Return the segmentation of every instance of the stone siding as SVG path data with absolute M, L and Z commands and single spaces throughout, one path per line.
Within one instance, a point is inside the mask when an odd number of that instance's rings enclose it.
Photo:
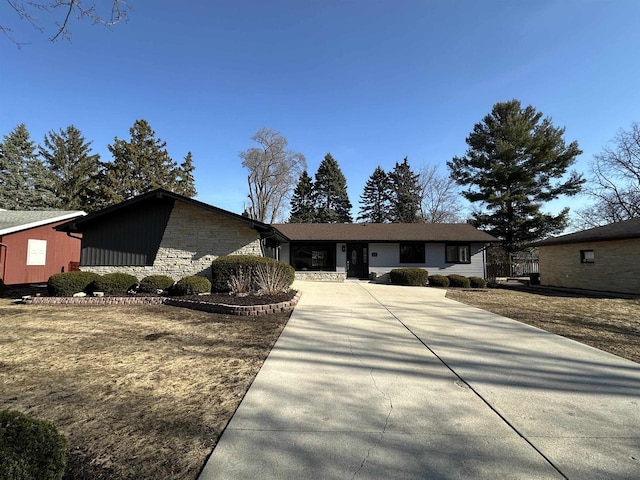
M 296 271 L 295 276 L 296 280 L 309 281 L 344 282 L 346 278 L 346 272 L 325 272 L 303 271 Z
M 640 239 L 631 239 L 571 244 L 539 246 L 539 264 L 541 285 L 625 293 L 640 295 L 640 264 L 637 260 L 640 256 Z M 594 263 L 581 263 L 580 250 L 594 250 Z
M 211 278 L 211 262 L 219 256 L 232 255 L 248 255 L 263 256 L 258 233 L 244 222 L 182 202 L 176 201 L 168 222 L 158 251 L 153 266 L 102 266 L 80 267 L 84 271 L 90 271 L 102 274 L 118 271 L 131 274 L 141 279 L 149 275 L 167 275 L 176 280 L 188 275 L 202 275 Z

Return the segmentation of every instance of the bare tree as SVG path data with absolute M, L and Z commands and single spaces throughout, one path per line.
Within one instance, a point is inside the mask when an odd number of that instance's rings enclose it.
M 425 223 L 449 223 L 462 221 L 464 208 L 460 200 L 460 197 L 456 183 L 448 176 L 439 175 L 437 165 L 424 165 L 418 173 L 418 182 L 420 187 L 421 207 L 421 215 Z
M 248 180 L 250 206 L 248 213 L 250 217 L 258 221 L 270 223 L 285 216 L 283 208 L 289 205 L 290 196 L 302 172 L 306 170 L 306 161 L 304 155 L 287 149 L 288 142 L 280 133 L 266 128 L 262 128 L 251 138 L 260 145 L 239 153 L 242 160 L 242 165 L 249 170 Z
M 640 217 L 640 126 L 635 122 L 629 131 L 620 130 L 613 140 L 612 145 L 604 148 L 601 153 L 595 156 L 590 168 L 590 180 L 584 192 L 593 199 L 593 204 L 583 209 L 578 212 L 578 224 L 583 227 L 593 227 L 637 217 Z
M 80 20 L 88 19 L 94 23 L 109 27 L 126 20 L 131 8 L 122 0 L 110 0 L 110 7 L 104 7 L 104 2 L 87 2 L 80 0 L 52 0 L 48 1 L 6 0 L 7 4 L 16 14 L 19 19 L 27 21 L 37 30 L 44 32 L 45 28 L 40 22 L 39 17 L 51 11 L 55 15 L 60 12 L 55 23 L 55 28 L 50 40 L 54 41 L 60 38 L 71 39 L 69 28 L 70 22 L 74 17 Z M 7 37 L 17 45 L 22 45 L 13 38 L 13 29 L 2 21 L 0 29 Z

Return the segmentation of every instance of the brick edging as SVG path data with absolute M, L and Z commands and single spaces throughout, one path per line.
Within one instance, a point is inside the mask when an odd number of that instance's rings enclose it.
M 207 312 L 243 316 L 254 316 L 293 311 L 301 296 L 301 292 L 299 290 L 291 300 L 274 304 L 244 306 L 212 303 L 194 300 L 184 300 L 168 297 L 33 297 L 23 300 L 23 304 L 32 305 L 157 305 L 162 304 Z

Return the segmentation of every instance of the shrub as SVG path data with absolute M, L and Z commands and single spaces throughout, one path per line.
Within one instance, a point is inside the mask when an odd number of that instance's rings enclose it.
M 293 270 L 294 268 L 281 262 L 273 262 L 258 266 L 254 271 L 259 291 L 265 294 L 274 294 L 287 291 L 291 285 L 289 269 Z
M 389 275 L 391 283 L 399 285 L 422 286 L 426 286 L 428 282 L 428 271 L 420 268 L 402 268 L 398 269 L 392 269 Z
M 239 267 L 245 269 L 251 273 L 251 291 L 259 290 L 258 282 L 255 271 L 259 265 L 276 264 L 278 270 L 283 276 L 287 283 L 287 287 L 293 283 L 295 276 L 295 271 L 291 266 L 271 258 L 253 256 L 251 255 L 231 255 L 218 258 L 212 262 L 212 291 L 217 292 L 230 291 L 229 282 L 233 276 L 237 276 Z
M 442 287 L 446 288 L 449 287 L 449 282 L 450 284 L 448 277 L 447 277 L 443 275 L 434 275 L 428 277 L 429 285 L 433 287 Z
M 5 286 L 3 281 L 0 277 L 0 297 L 2 297 L 4 296 Z
M 203 293 L 209 293 L 211 290 L 211 282 L 206 278 L 201 276 L 193 275 L 184 277 L 177 282 L 171 289 L 172 293 L 176 295 L 191 295 Z
M 251 271 L 247 268 L 241 266 L 236 269 L 236 273 L 231 276 L 228 282 L 229 291 L 233 294 L 243 293 L 247 293 L 251 291 L 252 285 L 252 278 Z
M 115 272 L 106 274 L 96 279 L 90 287 L 92 291 L 100 291 L 112 295 L 125 295 L 128 291 L 137 287 L 138 283 L 138 279 L 133 275 L 120 272 Z
M 447 276 L 449 280 L 449 286 L 455 288 L 470 288 L 470 281 L 467 277 L 460 275 L 452 274 Z
M 100 278 L 99 274 L 93 272 L 73 271 L 72 272 L 58 273 L 51 276 L 48 281 L 48 293 L 53 296 L 70 296 L 76 293 L 88 291 L 90 286 L 96 279 Z
M 171 277 L 164 275 L 151 275 L 143 278 L 140 282 L 139 287 L 139 291 L 146 293 L 155 293 L 159 290 L 167 290 L 172 287 L 175 282 Z
M 68 448 L 66 439 L 60 434 L 51 422 L 37 419 L 17 411 L 3 409 L 0 413 L 0 479 L 26 479 L 59 480 L 63 476 L 67 461 Z
M 469 278 L 471 288 L 485 288 L 486 286 L 486 281 L 481 277 L 473 276 Z

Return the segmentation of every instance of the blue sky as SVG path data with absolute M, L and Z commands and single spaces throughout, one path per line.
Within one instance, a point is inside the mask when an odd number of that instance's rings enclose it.
M 179 2 L 129 0 L 133 9 L 128 22 L 108 29 L 75 20 L 71 25 L 72 41 L 49 42 L 51 26 L 42 34 L 14 18 L 4 1 L 0 3 L 0 22 L 11 23 L 15 39 L 28 44 L 19 49 L 5 38 L 0 38 L 0 135 L 7 135 L 18 123 L 25 123 L 35 141 L 41 143 L 46 132 L 76 125 L 105 161 L 111 158 L 107 148 L 114 138 L 129 139 L 128 131 L 136 119 L 146 119 L 178 162 L 189 151 L 193 152 L 198 199 L 240 214 L 247 197 L 246 174 L 237 153 L 254 145 L 250 138 L 262 126 L 279 131 L 288 139 L 290 148 L 305 155 L 312 176 L 326 153 L 331 152 L 347 178 L 349 194 L 356 214 L 363 185 L 378 164 L 388 171 L 406 156 L 415 170 L 426 164 L 438 164 L 446 174 L 445 161 L 466 152 L 465 138 L 496 102 L 517 98 L 551 117 L 556 126 L 566 126 L 565 141 L 577 140 L 583 151 L 575 168 L 586 172 L 590 160 L 621 129 L 640 119 L 640 2 L 633 0 L 496 1 L 450 0 L 308 0 Z M 553 201 L 546 210 L 555 211 L 566 205 L 575 208 L 585 201 L 581 198 Z

